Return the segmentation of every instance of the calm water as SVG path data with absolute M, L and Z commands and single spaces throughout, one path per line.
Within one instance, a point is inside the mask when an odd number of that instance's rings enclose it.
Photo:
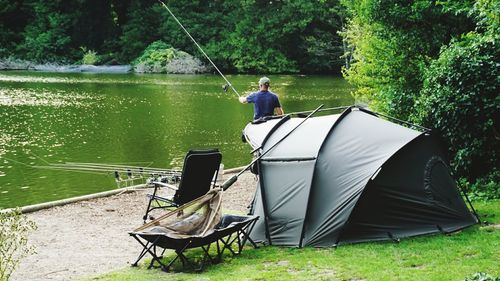
M 153 162 L 152 167 L 181 168 L 184 154 L 191 148 L 219 148 L 223 154 L 223 162 L 226 168 L 241 166 L 251 161 L 250 147 L 241 141 L 241 131 L 253 115 L 252 105 L 241 105 L 233 92 L 224 93 L 221 88 L 223 81 L 218 75 L 179 75 L 89 74 L 73 73 L 69 74 L 24 72 L 0 72 L 0 208 L 28 205 L 117 188 L 112 175 L 95 174 L 37 169 L 30 166 L 49 163 L 72 162 L 122 163 L 141 162 Z M 310 110 L 323 103 L 327 107 L 352 104 L 353 100 L 349 94 L 350 87 L 342 78 L 323 76 L 271 76 L 272 90 L 278 93 L 286 112 Z M 257 89 L 258 76 L 242 75 L 227 76 L 241 94 Z

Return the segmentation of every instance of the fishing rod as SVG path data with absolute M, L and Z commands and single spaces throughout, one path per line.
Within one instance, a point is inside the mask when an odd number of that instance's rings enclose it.
M 227 84 L 223 86 L 224 91 L 227 91 L 227 87 L 229 87 L 235 92 L 238 97 L 240 97 L 240 95 L 238 92 L 229 81 L 223 74 L 215 64 L 209 57 L 197 42 L 186 29 L 173 13 L 168 7 L 165 3 L 160 0 L 158 0 L 165 8 L 170 14 L 182 29 L 194 43 L 203 54 L 213 66 L 226 82 Z
M 53 164 L 46 166 L 30 166 L 34 168 L 47 169 L 69 171 L 86 171 L 106 174 L 117 173 L 125 173 L 130 176 L 133 174 L 146 175 L 179 175 L 182 173 L 179 171 L 166 170 L 156 169 L 145 169 L 140 167 L 120 168 L 105 167 L 91 166 L 73 165 L 57 164 Z
M 306 121 L 313 115 L 319 111 L 324 105 L 322 104 L 312 112 L 298 124 L 285 135 L 264 152 L 258 157 L 254 159 L 251 163 L 244 168 L 236 175 L 230 178 L 224 182 L 221 186 L 222 189 L 225 190 L 235 183 L 240 175 L 244 173 L 247 170 L 254 164 L 274 148 L 291 134 L 300 126 Z M 286 118 L 290 118 L 290 115 L 286 115 L 285 119 Z
M 63 164 L 49 164 L 51 165 L 55 165 L 73 167 L 85 167 L 105 169 L 114 170 L 135 170 L 145 172 L 151 171 L 158 172 L 158 171 L 166 173 L 180 173 L 183 172 L 179 170 L 175 170 L 159 168 L 149 167 L 153 162 L 149 162 L 150 163 L 149 165 L 145 167 L 141 166 L 134 166 L 118 164 L 91 163 L 68 162 L 67 162 Z
M 335 107 L 327 108 L 319 110 L 317 111 L 320 112 L 330 111 L 339 110 L 344 110 L 352 106 L 338 106 L 340 107 Z M 310 111 L 293 112 L 289 113 L 286 114 L 289 115 L 301 115 L 308 114 L 314 111 L 312 110 L 308 110 Z
M 132 167 L 123 165 L 113 165 L 94 163 L 73 163 L 55 164 L 48 163 L 46 166 L 29 166 L 33 168 L 74 172 L 105 175 L 113 175 L 117 184 L 118 188 L 120 188 L 122 183 L 133 184 L 139 180 L 147 184 L 152 181 L 171 182 L 178 182 L 181 177 L 181 172 L 173 170 L 166 170 L 155 168 Z

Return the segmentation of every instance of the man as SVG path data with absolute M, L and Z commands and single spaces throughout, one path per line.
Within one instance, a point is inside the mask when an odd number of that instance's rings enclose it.
M 270 85 L 270 79 L 266 77 L 262 77 L 259 81 L 259 91 L 246 96 L 239 97 L 239 101 L 244 104 L 249 103 L 254 103 L 254 115 L 253 119 L 256 120 L 264 117 L 276 115 L 283 115 L 284 113 L 280 103 L 279 98 L 275 94 L 268 90 Z

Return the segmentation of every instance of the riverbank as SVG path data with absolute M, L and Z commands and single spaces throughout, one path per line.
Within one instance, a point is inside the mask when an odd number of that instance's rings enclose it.
M 152 189 L 140 189 L 112 196 L 83 201 L 42 210 L 27 214 L 27 216 L 37 224 L 38 229 L 29 236 L 29 243 L 36 246 L 36 254 L 23 259 L 18 269 L 13 275 L 11 280 L 72 280 L 80 278 L 96 276 L 104 273 L 126 267 L 134 262 L 140 250 L 140 245 L 126 233 L 142 225 L 142 219 L 147 203 L 146 195 Z M 241 175 L 236 183 L 223 194 L 223 210 L 240 213 L 246 213 L 256 187 L 256 177 L 247 171 Z M 232 177 L 232 173 L 225 173 L 222 180 Z
M 131 73 L 153 73 L 176 74 L 201 74 L 210 72 L 212 68 L 205 65 L 198 59 L 185 52 L 176 51 L 176 56 L 169 61 L 159 62 L 150 60 L 140 61 L 134 65 L 102 65 L 80 64 L 50 63 L 39 64 L 29 61 L 13 58 L 0 58 L 0 70 L 21 70 L 64 73 L 114 73 L 118 74 Z
M 0 59 L 0 70 L 27 70 L 32 71 L 55 72 L 70 73 L 79 72 L 86 73 L 84 72 L 93 73 L 127 73 L 132 71 L 133 69 L 131 65 L 101 65 L 97 66 L 93 65 L 71 65 L 55 63 L 38 64 L 28 61 L 18 59 L 8 58 L 6 59 Z

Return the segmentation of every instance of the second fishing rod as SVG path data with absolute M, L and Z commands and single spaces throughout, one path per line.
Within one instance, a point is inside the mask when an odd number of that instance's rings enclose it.
M 168 7 L 165 3 L 160 0 L 158 0 L 161 4 L 169 13 L 174 19 L 181 28 L 194 43 L 202 53 L 226 82 L 226 85 L 223 86 L 224 91 L 228 91 L 227 90 L 228 87 L 232 89 L 237 96 L 239 97 L 241 96 L 238 92 L 230 82 L 224 75 L 210 58 L 201 47 L 177 18 L 174 14 Z

